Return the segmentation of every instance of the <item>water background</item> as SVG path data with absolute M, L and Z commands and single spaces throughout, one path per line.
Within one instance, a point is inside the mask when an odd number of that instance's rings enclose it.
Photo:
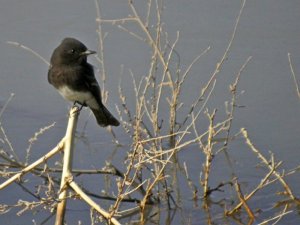
M 276 0 L 248 0 L 244 9 L 232 47 L 217 80 L 215 91 L 208 105 L 209 109 L 218 108 L 224 111 L 224 102 L 230 99 L 228 87 L 247 58 L 253 56 L 242 75 L 238 89 L 246 91 L 238 99 L 238 104 L 246 106 L 237 110 L 234 120 L 233 133 L 238 131 L 241 127 L 245 127 L 256 146 L 266 154 L 271 150 L 278 160 L 282 161 L 284 169 L 289 170 L 299 165 L 300 108 L 295 86 L 290 70 L 287 54 L 291 54 L 296 75 L 300 80 L 300 26 L 300 3 L 295 0 L 284 1 Z M 78 38 L 94 51 L 98 49 L 95 1 L 67 0 L 42 1 L 38 0 L 1 0 L 0 7 L 0 106 L 2 107 L 12 93 L 16 94 L 2 116 L 1 122 L 13 146 L 20 158 L 24 157 L 29 138 L 42 127 L 56 122 L 55 127 L 40 137 L 33 147 L 32 160 L 36 159 L 55 146 L 65 132 L 68 111 L 70 104 L 65 102 L 47 81 L 47 65 L 29 52 L 8 44 L 7 41 L 18 42 L 33 49 L 49 61 L 53 50 L 63 38 L 69 36 Z M 235 22 L 241 6 L 241 1 L 205 0 L 166 0 L 162 18 L 171 41 L 175 41 L 177 31 L 181 32 L 176 50 L 180 55 L 180 63 L 183 69 L 188 67 L 194 58 L 210 45 L 212 49 L 197 63 L 193 67 L 185 85 L 185 91 L 180 99 L 184 104 L 183 112 L 198 94 L 200 89 L 208 80 L 225 50 L 232 34 Z M 138 77 L 146 73 L 150 51 L 150 47 L 112 25 L 105 25 L 102 30 L 107 33 L 104 46 L 107 77 L 106 87 L 109 91 L 108 108 L 116 115 L 115 105 L 120 105 L 118 91 L 121 75 L 123 88 L 128 97 L 129 104 L 135 104 L 129 72 L 129 68 Z M 78 130 L 83 130 L 84 122 L 88 122 L 85 134 L 89 143 L 89 151 L 86 145 L 79 143 L 74 166 L 90 168 L 101 168 L 115 147 L 112 143 L 110 134 L 96 125 L 93 116 L 89 116 L 89 111 L 85 110 L 80 116 Z M 241 151 L 246 148 L 242 139 L 230 146 L 232 154 L 239 163 L 242 180 L 248 181 L 249 189 L 261 179 L 257 170 L 253 170 L 253 164 L 257 164 L 257 159 L 248 151 Z M 130 12 L 126 1 L 117 0 L 111 1 L 101 1 L 102 18 L 109 19 L 127 17 Z M 185 224 L 184 216 L 189 215 L 194 224 L 206 219 L 201 207 L 194 207 L 191 201 L 183 202 L 183 209 L 170 224 Z M 181 159 L 191 165 L 191 173 L 196 183 L 201 168 L 202 160 L 198 151 L 191 147 L 190 151 L 185 151 Z M 31 224 L 34 217 L 38 222 L 43 213 L 34 216 L 29 213 L 17 218 L 13 211 L 0 217 L 0 223 L 19 224 Z M 13 184 L 11 188 L 1 191 L 0 202 L 13 204 L 19 198 L 28 198 L 28 196 L 19 196 L 20 188 Z M 75 214 L 74 221 L 82 220 L 84 225 L 89 223 L 88 206 L 81 212 L 75 202 L 70 209 L 70 214 Z M 212 185 L 217 184 L 226 173 L 226 162 L 216 162 L 217 167 L 213 169 Z M 296 194 L 300 195 L 299 173 L 288 178 L 289 184 Z M 267 189 L 265 193 L 258 194 L 254 207 L 266 209 L 271 206 L 268 201 L 259 199 L 269 194 Z M 300 222 L 299 216 L 294 212 L 285 217 L 286 224 L 295 224 Z M 114 129 L 124 144 L 130 144 L 130 140 L 122 130 Z M 124 159 L 126 148 L 114 158 L 113 163 L 120 164 Z M 191 194 L 187 187 L 182 192 L 191 200 Z M 144 12 L 143 4 L 137 3 L 140 14 Z M 97 67 L 97 60 L 91 57 L 90 62 Z M 132 25 L 133 31 L 138 29 Z M 222 214 L 221 208 L 217 213 Z

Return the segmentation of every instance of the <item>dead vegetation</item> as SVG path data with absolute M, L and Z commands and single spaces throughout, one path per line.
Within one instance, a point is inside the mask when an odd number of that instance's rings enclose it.
M 79 112 L 76 107 L 71 109 L 66 135 L 57 146 L 35 162 L 30 162 L 31 146 L 45 132 L 56 125 L 52 124 L 41 129 L 32 137 L 24 159 L 18 157 L 18 153 L 13 147 L 1 123 L 1 116 L 9 105 L 13 95 L 2 108 L 0 114 L 1 142 L 0 161 L 2 182 L 0 189 L 3 193 L 11 184 L 18 185 L 27 193 L 34 197 L 35 201 L 18 200 L 13 206 L 0 201 L 0 214 L 9 213 L 13 209 L 18 209 L 17 216 L 27 211 L 43 210 L 49 212 L 49 216 L 41 224 L 46 224 L 49 219 L 56 215 L 56 224 L 64 224 L 65 210 L 68 199 L 75 199 L 86 202 L 90 207 L 91 225 L 104 222 L 108 224 L 121 224 L 123 220 L 130 224 L 144 224 L 149 223 L 163 224 L 157 216 L 160 206 L 164 206 L 170 212 L 182 207 L 182 197 L 178 177 L 186 183 L 190 190 L 190 197 L 197 204 L 201 204 L 206 216 L 206 224 L 214 224 L 214 204 L 223 209 L 223 217 L 241 224 L 274 224 L 299 207 L 299 200 L 287 182 L 286 177 L 297 172 L 297 168 L 288 172 L 282 169 L 283 162 L 276 159 L 272 152 L 268 156 L 254 144 L 245 127 L 233 134 L 232 125 L 236 111 L 239 107 L 238 100 L 240 93 L 238 85 L 243 72 L 251 61 L 251 57 L 247 58 L 236 75 L 229 88 L 231 97 L 226 105 L 225 114 L 222 118 L 216 116 L 221 113 L 217 108 L 210 109 L 207 105 L 214 90 L 217 79 L 233 42 L 246 1 L 243 1 L 228 45 L 224 53 L 216 63 L 216 67 L 210 78 L 203 87 L 199 87 L 199 95 L 184 113 L 180 99 L 185 81 L 190 74 L 192 66 L 200 60 L 210 50 L 209 46 L 196 57 L 184 71 L 177 63 L 176 70 L 170 69 L 171 59 L 179 56 L 175 49 L 180 36 L 178 31 L 175 41 L 170 42 L 162 24 L 161 17 L 163 1 L 148 0 L 146 6 L 146 15 L 140 15 L 133 1 L 127 2 L 131 13 L 127 18 L 109 20 L 101 17 L 99 2 L 96 0 L 99 47 L 98 59 L 103 83 L 102 89 L 105 100 L 109 96 L 105 86 L 106 74 L 104 60 L 105 53 L 103 49 L 105 35 L 102 30 L 102 24 L 111 24 L 151 47 L 152 53 L 147 74 L 139 79 L 131 72 L 133 89 L 135 94 L 135 109 L 129 106 L 127 96 L 123 93 L 122 83 L 119 87 L 120 103 L 116 104 L 123 130 L 131 141 L 131 148 L 127 150 L 127 155 L 124 160 L 125 170 L 121 171 L 118 166 L 108 163 L 105 169 L 85 170 L 77 170 L 72 167 L 76 126 Z M 230 168 L 232 163 L 228 145 L 237 140 L 244 140 L 244 145 L 257 159 L 257 164 L 264 169 L 259 182 L 251 189 L 244 190 L 239 180 L 247 180 L 236 175 L 234 170 L 229 180 L 220 180 L 216 186 L 211 185 L 211 174 L 217 158 L 226 159 Z M 275 201 L 272 210 L 274 216 L 260 220 L 261 210 L 252 208 L 251 200 L 255 198 L 256 194 L 276 183 L 282 187 L 280 194 L 273 193 L 281 198 Z M 75 178 L 80 174 L 106 176 L 109 183 L 113 183 L 117 188 L 117 193 L 107 191 L 105 195 L 90 192 L 78 183 Z M 199 150 L 203 163 L 201 171 L 191 171 L 189 162 L 183 162 L 179 157 L 191 148 Z M 63 167 L 54 167 L 49 162 L 51 157 L 60 151 L 64 151 Z M 125 26 L 129 23 L 137 24 L 143 35 L 135 33 Z M 216 204 L 211 194 L 216 192 L 222 192 L 223 198 Z M 41 182 L 33 189 L 26 188 L 33 178 Z M 122 144 L 112 129 L 108 129 L 116 145 Z M 199 127 L 196 122 L 201 119 L 206 121 L 207 127 Z M 27 50 L 44 59 L 34 51 L 25 46 L 10 42 Z M 167 115 L 162 115 L 161 105 L 167 106 Z M 201 174 L 198 183 L 191 174 Z M 177 224 L 171 215 L 167 224 Z M 104 201 L 109 203 L 110 207 L 101 206 Z M 25 179 L 29 172 L 36 176 Z M 155 18 L 155 22 L 151 24 L 150 17 Z M 231 204 L 228 203 L 228 198 L 233 198 Z M 179 120 L 177 115 L 185 113 Z M 62 173 L 61 179 L 56 175 Z

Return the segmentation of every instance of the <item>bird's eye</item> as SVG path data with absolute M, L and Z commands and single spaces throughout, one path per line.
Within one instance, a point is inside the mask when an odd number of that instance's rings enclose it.
M 75 49 L 72 49 L 69 51 L 71 54 L 75 53 Z

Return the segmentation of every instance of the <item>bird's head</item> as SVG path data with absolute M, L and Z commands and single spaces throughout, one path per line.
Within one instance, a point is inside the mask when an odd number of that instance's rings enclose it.
M 87 62 L 87 56 L 96 53 L 95 51 L 88 50 L 86 46 L 75 38 L 65 38 L 61 43 L 54 51 L 51 58 L 51 64 L 54 65 L 71 65 L 82 64 Z

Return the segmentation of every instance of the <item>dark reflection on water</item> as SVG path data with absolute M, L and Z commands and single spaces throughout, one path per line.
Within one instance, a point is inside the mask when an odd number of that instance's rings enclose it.
M 280 167 L 288 171 L 299 165 L 299 141 L 300 125 L 299 120 L 300 110 L 296 93 L 287 58 L 287 52 L 291 53 L 296 74 L 300 76 L 299 62 L 300 58 L 300 30 L 298 25 L 300 18 L 298 1 L 247 1 L 231 50 L 218 78 L 214 92 L 207 105 L 208 109 L 219 108 L 218 120 L 225 116 L 224 102 L 230 100 L 229 86 L 235 78 L 238 71 L 248 57 L 253 57 L 242 74 L 238 89 L 246 92 L 238 98 L 238 104 L 246 107 L 237 109 L 233 122 L 232 133 L 238 132 L 241 127 L 246 127 L 253 142 L 267 157 L 269 149 L 275 154 L 275 158 L 284 164 Z M 56 145 L 65 132 L 69 106 L 47 82 L 47 65 L 27 51 L 7 44 L 6 41 L 16 41 L 30 47 L 47 59 L 57 44 L 66 36 L 73 36 L 83 41 L 91 49 L 98 49 L 95 5 L 93 1 L 45 1 L 29 0 L 25 1 L 5 0 L 0 7 L 1 34 L 0 39 L 0 109 L 4 105 L 11 93 L 16 93 L 1 117 L 1 123 L 20 159 L 25 157 L 29 139 L 41 128 L 56 122 L 54 127 L 39 137 L 38 141 L 33 144 L 30 161 L 34 161 Z M 240 8 L 240 1 L 230 2 L 217 0 L 203 1 L 191 0 L 188 4 L 183 0 L 166 1 L 163 16 L 170 39 L 175 41 L 177 29 L 180 31 L 180 39 L 176 49 L 180 56 L 171 60 L 170 70 L 175 71 L 179 58 L 182 71 L 186 69 L 195 57 L 210 45 L 210 52 L 192 67 L 191 74 L 183 85 L 184 91 L 179 99 L 184 103 L 181 112 L 185 113 L 199 93 L 199 89 L 207 82 L 224 51 L 231 36 L 236 17 Z M 176 182 L 172 194 L 180 204 L 170 210 L 165 204 L 152 206 L 147 215 L 148 224 L 197 224 L 206 222 L 208 224 L 245 224 L 249 222 L 245 214 L 238 215 L 236 219 L 224 217 L 224 208 L 229 209 L 237 197 L 232 186 L 226 185 L 212 195 L 210 201 L 205 204 L 200 197 L 201 188 L 200 179 L 204 157 L 196 144 L 179 152 L 178 157 L 180 166 L 169 174 Z M 149 66 L 150 47 L 115 27 L 106 24 L 102 27 L 108 34 L 105 40 L 105 61 L 107 76 L 106 87 L 109 91 L 108 107 L 116 114 L 115 104 L 120 106 L 118 87 L 120 80 L 130 106 L 135 106 L 135 98 L 129 69 L 138 79 L 146 74 Z M 98 127 L 87 109 L 81 113 L 78 128 L 78 135 L 82 135 L 76 145 L 74 168 L 98 169 L 105 166 L 105 161 L 109 161 L 123 171 L 125 168 L 124 161 L 131 146 L 131 138 L 121 129 L 113 129 L 123 147 L 117 148 L 110 133 Z M 237 176 L 244 194 L 249 193 L 267 172 L 261 166 L 257 158 L 244 143 L 244 139 L 240 138 L 229 144 L 229 152 L 234 165 L 232 169 L 224 156 L 215 158 L 210 177 L 211 188 L 218 186 L 220 182 L 232 181 L 232 171 Z M 248 203 L 257 212 L 258 223 L 267 218 L 274 216 L 273 203 L 283 198 L 273 194 L 282 190 L 281 185 L 277 183 L 261 191 Z M 33 224 L 32 219 L 39 222 L 48 217 L 49 213 L 42 210 L 35 214 L 28 212 L 21 216 L 16 216 L 17 209 L 0 216 L 0 222 L 4 224 Z M 109 19 L 127 17 L 130 11 L 126 1 L 101 1 L 102 17 Z M 67 220 L 75 223 L 80 220 L 84 224 L 90 224 L 89 207 L 75 199 L 68 207 Z M 34 198 L 23 192 L 21 187 L 15 184 L 0 193 L 0 204 L 15 204 L 20 198 L 29 201 Z M 85 175 L 77 178 L 86 188 L 98 193 L 110 187 L 104 176 L 91 176 Z M 295 173 L 286 179 L 295 194 L 300 196 L 299 173 Z M 282 219 L 281 224 L 296 224 L 300 222 L 299 216 L 293 207 L 293 212 Z M 191 183 L 187 182 L 182 168 L 185 162 L 187 166 Z M 207 121 L 203 119 L 197 124 L 202 131 L 208 128 Z M 33 186 L 40 184 L 33 175 L 28 175 L 25 179 L 33 179 Z M 193 191 L 192 186 L 199 190 L 198 199 L 193 200 Z M 134 221 L 138 219 L 138 214 L 120 221 Z M 142 3 L 136 3 L 141 13 L 145 12 Z M 108 208 L 112 202 L 106 200 L 102 206 Z M 100 67 L 96 59 L 90 59 L 93 65 Z M 129 29 L 137 30 L 136 26 L 130 24 Z M 48 224 L 53 224 L 54 218 L 50 218 Z M 60 155 L 51 162 L 59 161 Z M 179 120 L 185 116 L 178 115 Z M 114 182 L 114 176 L 110 182 Z

